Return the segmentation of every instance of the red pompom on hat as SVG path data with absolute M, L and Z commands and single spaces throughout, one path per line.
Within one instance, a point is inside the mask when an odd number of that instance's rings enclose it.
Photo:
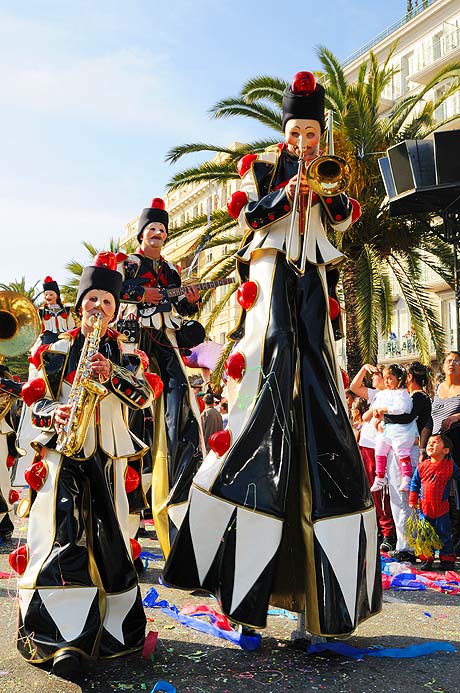
M 165 208 L 165 201 L 161 198 L 152 198 L 151 207 L 143 209 L 140 216 L 138 224 L 137 240 L 141 244 L 141 236 L 143 231 L 147 225 L 153 222 L 158 222 L 163 224 L 168 233 L 169 216 Z
M 117 267 L 117 263 L 116 256 L 113 252 L 107 251 L 100 251 L 95 257 L 93 267 L 105 267 L 108 269 L 116 271 Z
M 312 72 L 304 71 L 300 71 L 294 75 L 291 84 L 291 91 L 295 94 L 302 94 L 307 96 L 315 91 L 316 85 L 316 81 L 315 77 Z

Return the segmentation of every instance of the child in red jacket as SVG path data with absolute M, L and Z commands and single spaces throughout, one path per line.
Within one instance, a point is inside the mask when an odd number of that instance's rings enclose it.
M 460 481 L 460 469 L 451 459 L 452 444 L 449 438 L 444 434 L 432 435 L 428 440 L 426 448 L 428 458 L 422 461 L 414 473 L 410 486 L 409 501 L 410 507 L 416 508 L 419 500 L 421 514 L 433 525 L 443 545 L 440 551 L 440 567 L 444 570 L 453 570 L 455 562 L 456 555 L 454 550 L 449 512 L 449 501 L 450 487 L 452 478 Z M 420 570 L 431 570 L 434 556 L 420 556 L 422 562 Z

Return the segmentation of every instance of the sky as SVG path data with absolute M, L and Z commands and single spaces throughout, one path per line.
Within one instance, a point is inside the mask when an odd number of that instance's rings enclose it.
M 210 142 L 221 145 L 273 135 L 271 131 L 241 118 L 211 120 L 207 110 L 221 98 L 237 95 L 243 82 L 261 73 L 289 80 L 299 70 L 320 70 L 316 47 L 323 44 L 342 61 L 405 14 L 407 0 L 387 0 L 383 3 L 372 0 L 329 0 L 323 3 L 264 0 L 73 0 L 28 0 L 24 2 L 0 0 L 0 199 L 1 261 L 0 284 L 25 278 L 27 287 L 49 275 L 62 284 L 70 277 L 65 265 L 72 259 L 89 265 L 89 257 L 81 241 L 89 241 L 99 249 L 107 248 L 110 238 L 124 237 L 124 225 L 150 204 L 151 198 L 164 195 L 170 176 L 194 162 L 184 159 L 173 167 L 164 162 L 167 152 L 176 145 L 193 142 Z

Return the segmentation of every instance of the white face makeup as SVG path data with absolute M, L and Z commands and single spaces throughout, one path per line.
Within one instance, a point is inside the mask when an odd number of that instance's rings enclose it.
M 82 312 L 82 325 L 86 330 L 92 328 L 94 318 L 99 312 L 102 316 L 103 332 L 105 332 L 109 324 L 115 317 L 116 302 L 114 297 L 111 293 L 104 290 L 96 289 L 92 289 L 85 294 L 81 304 Z
M 160 222 L 150 222 L 144 229 L 142 233 L 140 246 L 144 250 L 147 248 L 162 248 L 167 237 L 167 232 L 165 226 Z
M 289 151 L 299 158 L 301 151 L 303 158 L 312 158 L 318 155 L 319 151 L 319 143 L 321 135 L 321 128 L 318 121 L 310 119 L 290 119 L 285 126 L 285 136 Z

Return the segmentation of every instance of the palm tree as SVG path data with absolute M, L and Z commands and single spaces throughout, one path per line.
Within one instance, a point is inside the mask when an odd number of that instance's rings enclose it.
M 435 309 L 421 281 L 423 267 L 429 267 L 452 286 L 452 249 L 427 230 L 428 217 L 393 218 L 389 216 L 389 210 L 378 166 L 378 159 L 388 147 L 406 139 L 425 137 L 450 120 L 435 122 L 434 112 L 460 86 L 460 62 L 453 63 L 441 69 L 419 93 L 402 99 L 386 117 L 379 116 L 379 106 L 383 92 L 396 72 L 389 64 L 395 45 L 381 68 L 373 52 L 361 66 L 356 83 L 349 83 L 339 62 L 327 48 L 321 46 L 317 51 L 324 71 L 316 76 L 326 87 L 326 105 L 334 114 L 336 153 L 347 161 L 352 170 L 349 194 L 360 201 L 363 213 L 361 219 L 345 233 L 332 239 L 344 254 L 341 285 L 346 315 L 346 348 L 348 369 L 352 374 L 366 361 L 376 362 L 379 332 L 387 333 L 391 324 L 392 304 L 391 279 L 394 278 L 407 304 L 422 360 L 428 364 L 430 357 L 429 335 L 439 356 L 443 348 L 444 334 Z M 287 83 L 277 78 L 261 75 L 244 84 L 238 97 L 221 100 L 210 111 L 215 118 L 238 116 L 249 117 L 281 134 L 281 95 Z M 176 162 L 186 154 L 199 151 L 214 152 L 220 155 L 219 160 L 188 169 L 174 176 L 168 186 L 171 191 L 188 183 L 213 180 L 226 181 L 237 178 L 236 161 L 248 152 L 260 152 L 279 138 L 255 141 L 234 150 L 202 143 L 181 145 L 168 152 L 167 161 Z M 227 243 L 230 251 L 211 269 L 216 273 L 227 271 L 230 256 L 241 238 L 234 221 L 220 209 L 211 216 L 211 222 L 197 243 L 200 248 Z M 443 94 L 435 100 L 426 100 L 428 91 L 446 80 L 448 85 Z M 173 231 L 175 237 L 206 222 L 205 216 Z M 229 230 L 234 242 L 228 244 Z

